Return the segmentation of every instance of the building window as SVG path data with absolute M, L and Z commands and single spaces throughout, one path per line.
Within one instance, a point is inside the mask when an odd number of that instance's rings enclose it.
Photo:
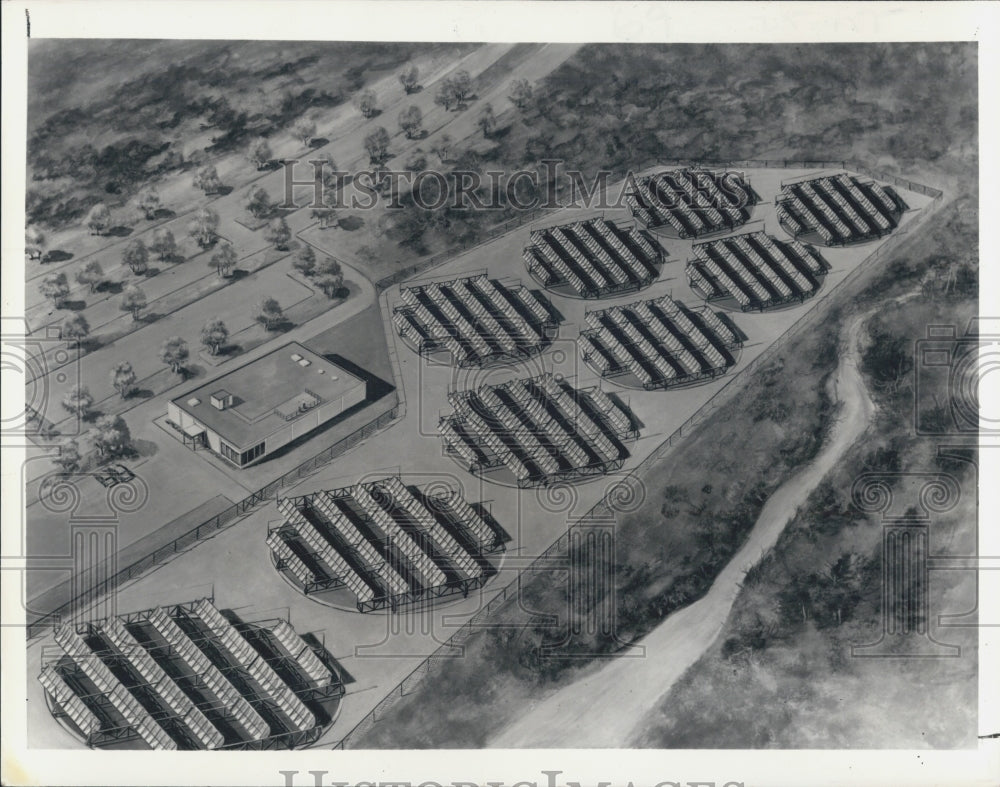
M 226 443 L 220 441 L 221 452 L 224 457 L 233 463 L 241 467 L 258 458 L 264 454 L 265 450 L 265 443 L 263 442 L 241 453 Z
M 266 443 L 262 442 L 257 445 L 243 452 L 240 457 L 240 464 L 245 465 L 264 454 L 265 444 Z

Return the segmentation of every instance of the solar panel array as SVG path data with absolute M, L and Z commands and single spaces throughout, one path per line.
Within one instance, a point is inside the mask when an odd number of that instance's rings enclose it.
M 547 374 L 533 378 L 512 380 L 502 384 L 448 394 L 455 413 L 441 420 L 439 428 L 447 451 L 464 462 L 472 472 L 503 466 L 511 472 L 520 486 L 532 486 L 606 471 L 621 464 L 629 454 L 622 441 L 635 433 L 629 413 L 598 389 L 577 390 Z
M 741 343 L 739 337 L 709 309 L 689 311 L 668 296 L 586 313 L 587 328 L 579 334 L 578 345 L 584 360 L 603 376 L 612 376 L 631 372 L 646 389 L 664 388 L 723 374 L 735 361 L 728 351 Z
M 87 739 L 100 730 L 100 720 L 53 666 L 47 664 L 39 676 L 39 680 L 47 693 L 68 716 Z
M 652 283 L 658 276 L 658 266 L 663 260 L 663 250 L 636 228 L 624 228 L 600 218 L 531 231 L 529 246 L 524 249 L 523 256 L 530 273 L 550 288 L 566 286 L 583 298 L 597 298 L 611 293 L 642 289 Z
M 837 176 L 817 178 L 784 185 L 777 199 L 776 206 L 779 221 L 792 236 L 814 232 L 828 245 L 844 244 L 886 235 L 897 226 L 900 208 L 890 194 L 877 182 L 865 182 L 841 172 Z
M 684 239 L 736 228 L 748 220 L 754 196 L 740 173 L 727 171 L 719 172 L 696 169 L 678 169 L 646 176 L 637 180 L 635 190 L 626 195 L 626 204 L 634 216 L 647 227 L 670 226 Z
M 547 332 L 557 324 L 547 306 L 525 286 L 508 287 L 490 279 L 485 273 L 441 283 L 433 283 L 401 288 L 402 305 L 394 309 L 393 322 L 400 336 L 411 340 L 422 353 L 443 348 L 450 352 L 453 362 L 460 366 L 473 366 L 508 359 L 525 358 L 541 350 L 547 343 Z
M 402 483 L 398 477 L 393 476 L 343 489 L 317 492 L 298 499 L 279 499 L 278 507 L 286 522 L 268 535 L 268 542 L 281 568 L 292 573 L 307 592 L 332 579 L 334 587 L 343 584 L 355 595 L 359 609 L 369 610 L 390 599 L 401 604 L 422 597 L 429 590 L 485 581 L 485 569 L 476 557 L 495 547 L 496 534 L 481 514 L 455 493 L 444 502 L 430 499 Z M 285 559 L 288 552 L 296 556 L 297 561 Z
M 828 265 L 816 252 L 797 241 L 779 241 L 760 230 L 693 245 L 694 259 L 687 264 L 687 275 L 692 286 L 710 299 L 728 296 L 734 298 L 743 310 L 763 309 L 812 296 L 820 286 L 819 277 L 828 269 Z
M 100 746 L 136 736 L 153 749 L 215 749 L 240 746 L 285 733 L 316 729 L 318 721 L 297 693 L 318 686 L 330 686 L 336 678 L 287 622 L 282 621 L 271 635 L 281 645 L 297 679 L 295 687 L 277 673 L 262 653 L 208 601 L 203 599 L 188 609 L 174 608 L 174 617 L 161 607 L 125 619 L 113 618 L 90 625 L 83 634 L 66 624 L 55 631 L 55 640 L 66 655 L 43 669 L 39 679 L 57 710 L 67 714 L 90 745 Z

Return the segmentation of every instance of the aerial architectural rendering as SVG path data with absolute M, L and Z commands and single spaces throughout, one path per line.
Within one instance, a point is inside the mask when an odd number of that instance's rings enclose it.
M 979 407 L 974 353 L 990 333 L 979 318 L 977 46 L 973 43 L 601 44 L 156 40 L 88 40 L 32 39 L 29 47 L 24 318 L 13 327 L 25 349 L 23 581 L 27 667 L 26 742 L 35 749 L 270 751 L 364 749 L 961 749 L 977 745 L 980 592 L 976 576 Z

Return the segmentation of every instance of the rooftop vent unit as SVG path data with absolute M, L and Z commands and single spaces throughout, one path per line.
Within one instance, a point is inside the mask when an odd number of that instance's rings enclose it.
M 303 359 L 298 360 L 298 364 L 303 367 L 307 367 L 311 365 L 311 361 L 307 359 L 301 358 Z
M 302 356 L 301 355 L 297 353 L 293 353 L 290 357 L 294 362 L 298 362 L 302 360 Z
M 195 397 L 191 397 L 191 398 L 187 400 L 187 405 L 193 407 L 198 405 L 202 402 L 199 398 Z
M 212 406 L 219 410 L 224 410 L 233 405 L 233 395 L 224 390 L 219 390 L 211 395 L 210 399 Z

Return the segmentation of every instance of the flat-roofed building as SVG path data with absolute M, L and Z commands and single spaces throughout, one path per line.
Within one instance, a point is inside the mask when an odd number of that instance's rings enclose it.
M 327 423 L 364 401 L 367 394 L 366 381 L 299 344 L 292 342 L 213 380 L 168 403 L 168 417 L 182 432 L 184 441 L 196 447 L 206 446 L 238 467 L 247 466 Z

